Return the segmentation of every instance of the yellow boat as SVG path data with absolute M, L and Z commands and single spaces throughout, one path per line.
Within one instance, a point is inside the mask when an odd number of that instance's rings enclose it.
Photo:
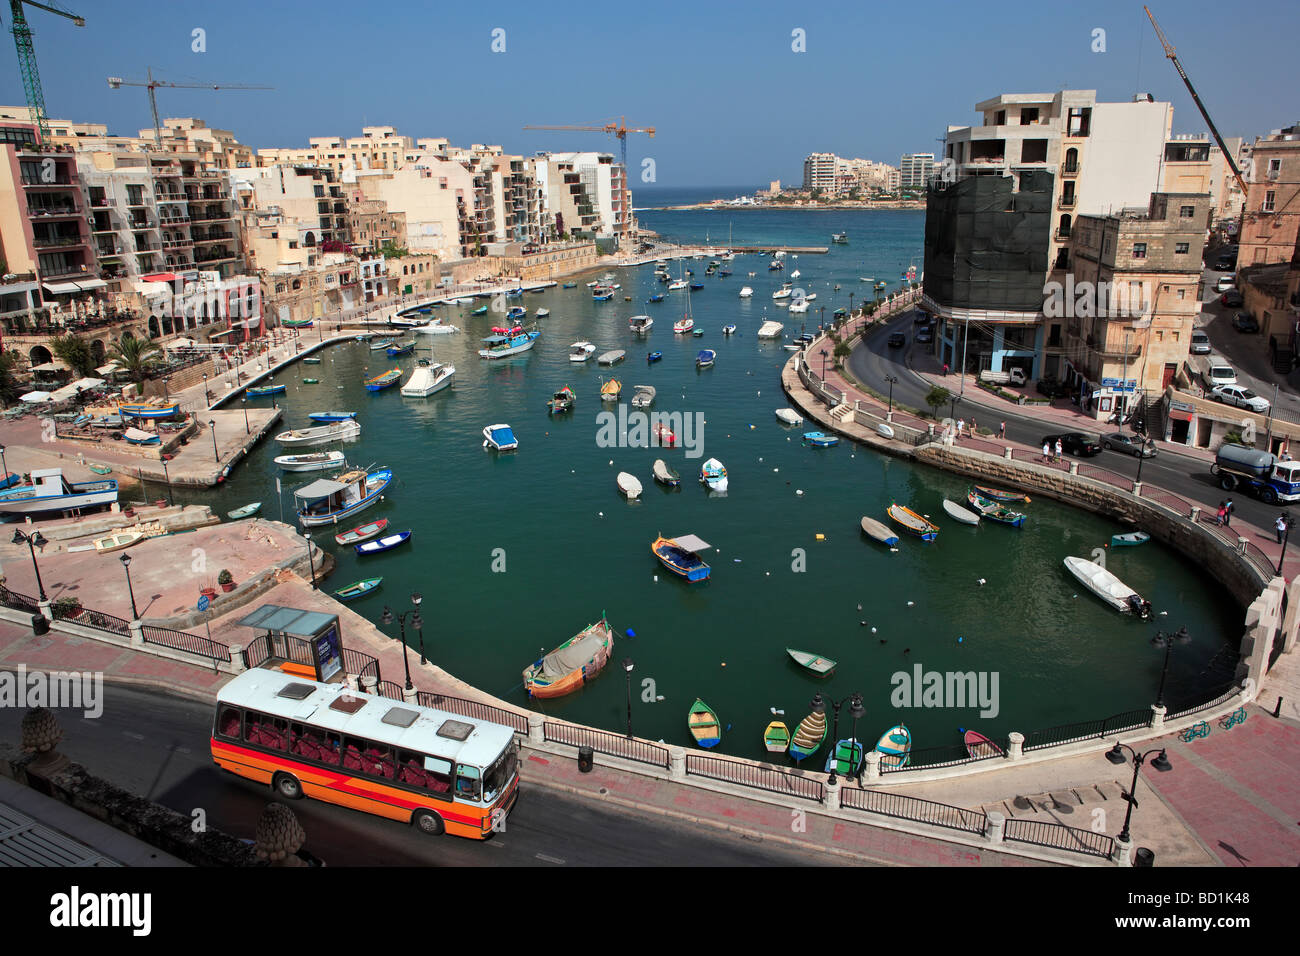
M 601 384 L 601 397 L 602 401 L 618 401 L 620 396 L 622 386 L 618 379 L 613 378 Z
M 125 549 L 146 537 L 145 533 L 139 530 L 134 529 L 115 532 L 111 534 L 94 540 L 93 545 L 96 552 L 103 554 Z

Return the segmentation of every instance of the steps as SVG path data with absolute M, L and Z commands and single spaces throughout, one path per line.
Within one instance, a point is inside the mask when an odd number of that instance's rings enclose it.
M 855 409 L 853 404 L 845 402 L 834 407 L 829 413 L 832 418 L 838 422 L 843 423 L 852 417 Z

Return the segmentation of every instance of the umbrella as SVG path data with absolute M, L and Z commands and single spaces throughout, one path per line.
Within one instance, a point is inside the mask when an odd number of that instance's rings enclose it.
M 33 391 L 21 396 L 21 401 L 29 403 L 39 403 L 48 402 L 52 396 L 50 392 L 46 391 Z

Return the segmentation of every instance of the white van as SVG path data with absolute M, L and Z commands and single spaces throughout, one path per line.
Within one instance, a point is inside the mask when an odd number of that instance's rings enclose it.
M 1212 350 L 1208 334 L 1203 331 L 1192 331 L 1190 349 L 1191 354 L 1210 354 Z
M 1205 375 L 1206 380 L 1210 389 L 1223 385 L 1237 385 L 1237 378 L 1234 370 L 1221 358 L 1216 356 L 1210 359 Z

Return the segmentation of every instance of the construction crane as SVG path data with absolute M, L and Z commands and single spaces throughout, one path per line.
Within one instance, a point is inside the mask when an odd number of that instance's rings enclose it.
M 625 117 L 621 117 L 618 123 L 611 121 L 603 125 L 531 125 L 522 127 L 526 130 L 593 131 L 616 135 L 620 141 L 621 151 L 621 160 L 625 173 L 627 169 L 626 142 L 628 133 L 647 133 L 651 139 L 655 136 L 655 127 L 641 128 L 630 128 L 626 126 Z
M 1169 43 L 1148 7 L 1144 5 L 1144 9 L 1154 28 L 1166 56 L 1173 64 L 1214 137 L 1245 198 L 1248 194 L 1246 183 L 1231 154 L 1176 55 L 1175 48 Z
M 155 144 L 161 151 L 160 124 L 155 91 L 159 87 L 187 89 L 236 90 L 270 90 L 274 87 L 239 84 L 217 84 L 213 83 L 193 84 L 174 83 L 153 78 L 151 68 L 147 72 L 147 83 L 126 81 L 119 77 L 108 77 L 107 81 L 111 89 L 117 89 L 126 86 L 147 88 L 153 117 Z
M 10 0 L 11 16 L 13 23 L 12 31 L 15 41 L 20 72 L 31 117 L 37 127 L 42 145 L 47 145 L 50 134 L 41 84 L 32 39 L 32 32 L 25 18 L 23 4 L 70 19 L 76 26 L 84 27 L 85 19 L 52 3 L 40 3 L 33 0 Z

